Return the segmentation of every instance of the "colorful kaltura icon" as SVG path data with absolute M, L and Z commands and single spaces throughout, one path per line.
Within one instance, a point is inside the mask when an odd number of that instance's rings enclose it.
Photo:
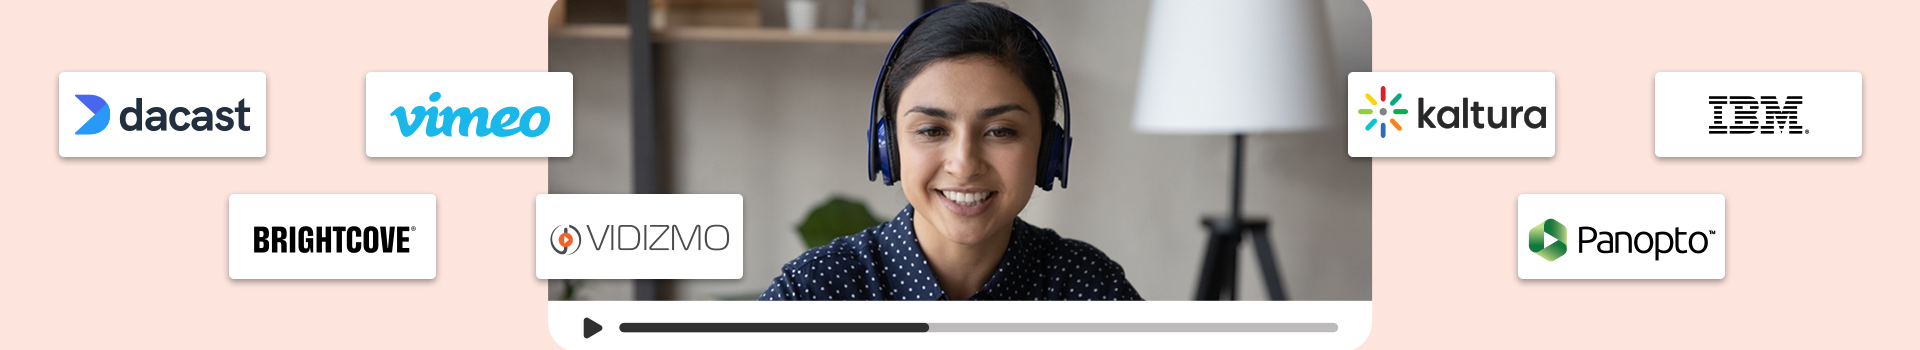
M 487 136 L 506 137 L 518 134 L 530 137 L 538 137 L 546 132 L 552 121 L 552 114 L 545 106 L 529 107 L 523 111 L 517 107 L 502 107 L 491 112 L 487 107 L 440 107 L 414 106 L 410 110 L 402 106 L 394 108 L 390 114 L 396 119 L 403 137 L 411 137 L 424 125 L 428 137 L 455 135 L 455 126 L 458 126 L 458 136 L 483 137 Z M 432 92 L 428 98 L 430 102 L 438 102 L 442 97 L 441 92 Z M 537 114 L 539 120 L 537 126 L 532 124 Z

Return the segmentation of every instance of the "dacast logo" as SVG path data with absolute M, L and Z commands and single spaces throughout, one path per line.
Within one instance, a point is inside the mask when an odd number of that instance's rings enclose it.
M 454 136 L 455 126 L 458 125 L 458 136 L 484 137 L 488 136 L 503 137 L 518 135 L 537 137 L 544 134 L 552 121 L 552 113 L 545 106 L 533 106 L 523 110 L 517 107 L 503 107 L 491 111 L 486 107 L 467 107 L 415 106 L 410 109 L 402 106 L 393 109 L 390 115 L 396 118 L 402 138 L 413 136 L 424 124 L 427 137 Z M 429 102 L 439 102 L 443 96 L 440 92 L 433 92 L 428 96 Z M 538 115 L 538 125 L 533 123 Z
M 1390 113 L 1396 115 L 1404 115 L 1409 112 L 1405 109 L 1392 109 L 1391 107 L 1396 106 L 1402 95 L 1397 93 L 1388 102 L 1388 107 L 1378 107 L 1381 100 L 1386 98 L 1386 89 L 1383 85 L 1380 89 L 1380 94 L 1378 98 L 1371 94 L 1363 94 L 1368 103 L 1379 108 L 1358 109 L 1358 113 L 1362 115 L 1370 115 L 1385 116 Z M 1379 131 L 1380 137 L 1384 138 L 1386 135 L 1386 127 L 1379 122 L 1380 117 L 1375 117 L 1366 125 L 1365 130 L 1373 130 L 1376 125 L 1380 126 Z M 1388 121 L 1396 131 L 1402 130 L 1401 126 L 1396 120 L 1388 116 Z
M 75 135 L 89 135 L 96 134 L 104 130 L 110 120 L 109 113 L 110 106 L 101 98 L 95 95 L 75 95 L 76 98 L 94 114 L 75 132 Z
M 1652 254 L 1655 261 L 1660 261 L 1663 254 L 1699 254 L 1706 253 L 1713 237 L 1717 237 L 1717 230 L 1687 232 L 1676 226 L 1670 231 L 1635 231 L 1600 231 L 1590 226 L 1582 226 L 1577 229 L 1577 244 L 1576 253 L 1584 253 L 1590 244 L 1599 254 L 1627 253 Z M 1548 261 L 1555 261 L 1568 253 L 1566 226 L 1554 219 L 1549 219 L 1529 230 L 1528 249 Z M 1555 239 L 1550 245 L 1545 242 L 1547 235 Z
M 690 231 L 682 231 L 679 225 L 606 225 L 596 234 L 592 226 L 559 225 L 550 230 L 549 246 L 557 255 L 572 255 L 584 249 L 590 244 L 594 251 L 609 250 L 621 251 L 642 250 L 675 251 L 695 251 L 702 250 L 719 251 L 728 249 L 731 244 L 730 229 L 722 225 L 693 225 Z
M 136 98 L 133 107 L 122 108 L 119 113 L 119 124 L 124 131 L 227 131 L 235 129 L 242 131 L 250 131 L 251 127 L 246 124 L 246 113 L 252 110 L 245 105 L 245 100 L 241 98 L 235 107 L 221 107 L 217 109 L 206 107 L 189 108 L 185 107 L 175 107 L 170 109 L 162 107 L 145 107 L 143 98 Z M 93 115 L 76 131 L 74 135 L 95 135 L 105 130 L 113 118 L 108 112 L 111 108 L 104 98 L 96 95 L 81 94 L 75 96 Z

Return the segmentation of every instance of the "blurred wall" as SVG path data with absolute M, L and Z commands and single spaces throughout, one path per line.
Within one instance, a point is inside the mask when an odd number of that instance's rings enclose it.
M 785 262 L 805 250 L 794 229 L 809 208 L 836 194 L 862 199 L 882 218 L 889 218 L 907 203 L 898 188 L 868 182 L 864 173 L 865 108 L 885 44 L 674 41 L 658 44 L 661 112 L 668 124 L 669 188 L 678 193 L 742 193 L 746 198 L 747 267 L 744 279 L 675 281 L 672 296 L 681 299 L 751 298 L 764 289 Z M 1021 216 L 1028 221 L 1097 246 L 1125 267 L 1130 280 L 1148 300 L 1192 299 L 1206 236 L 1199 223 L 1200 216 L 1225 212 L 1229 194 L 1230 136 L 1145 135 L 1131 131 L 1132 108 L 1149 4 L 1145 1 L 1004 1 L 1047 34 L 1072 85 L 1076 119 L 1072 188 L 1038 193 Z M 1331 120 L 1328 129 L 1315 133 L 1250 135 L 1248 140 L 1246 211 L 1273 220 L 1274 244 L 1292 297 L 1309 300 L 1371 300 L 1370 161 L 1346 156 L 1344 135 Z M 563 162 L 579 163 L 595 156 L 589 147 L 623 147 L 631 140 L 609 137 L 621 145 L 590 145 L 589 113 L 620 110 L 625 87 L 599 92 L 591 74 L 575 69 L 582 128 L 575 159 L 554 161 L 554 192 L 619 192 L 617 188 L 561 185 L 564 177 L 592 181 L 591 174 L 562 174 Z M 1360 1 L 1333 0 L 1328 7 L 1337 60 L 1342 71 L 1369 71 L 1370 18 Z M 565 55 L 585 55 L 597 60 L 624 59 L 625 48 L 598 50 L 571 46 L 555 38 L 554 70 L 576 63 Z M 1248 246 L 1242 253 L 1240 296 L 1259 298 L 1265 295 Z M 610 282 L 599 293 L 617 295 L 621 286 Z M 882 19 L 889 26 L 904 25 L 901 19 Z M 595 67 L 598 63 L 580 62 L 571 67 Z M 1323 111 L 1327 118 L 1339 120 L 1336 111 Z M 610 101 L 590 96 L 605 92 Z
M 570 157 L 548 158 L 549 194 L 633 193 L 633 173 L 633 129 L 631 107 L 631 83 L 628 38 L 561 34 L 549 36 L 549 71 L 574 73 L 576 134 L 574 154 Z M 631 280 L 583 280 L 574 282 L 579 289 L 573 297 L 577 300 L 632 300 L 636 294 L 635 285 Z M 563 300 L 565 285 L 557 279 L 549 282 L 549 300 Z

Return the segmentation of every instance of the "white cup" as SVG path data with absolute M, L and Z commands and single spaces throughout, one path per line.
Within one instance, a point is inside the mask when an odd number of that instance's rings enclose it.
M 817 28 L 818 10 L 818 3 L 814 0 L 787 0 L 786 3 L 788 26 L 791 31 L 795 33 L 808 33 L 812 32 Z

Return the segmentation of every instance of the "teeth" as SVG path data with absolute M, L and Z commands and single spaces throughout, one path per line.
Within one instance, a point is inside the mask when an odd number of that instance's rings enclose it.
M 970 193 L 951 191 L 942 191 L 944 196 L 960 205 L 967 206 L 977 205 L 983 200 L 987 198 L 990 192 Z

